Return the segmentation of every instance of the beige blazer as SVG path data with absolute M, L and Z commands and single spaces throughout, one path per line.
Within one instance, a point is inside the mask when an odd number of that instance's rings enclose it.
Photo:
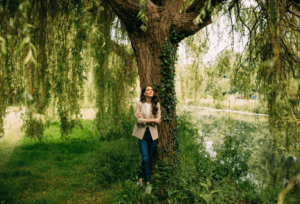
M 149 116 L 147 113 L 146 101 L 145 103 L 143 103 L 139 101 L 136 104 L 135 116 L 137 120 L 135 123 L 132 135 L 142 140 L 144 136 L 146 129 L 147 125 L 148 126 L 153 140 L 159 139 L 158 138 L 158 136 L 157 123 L 150 123 L 146 124 L 146 119 L 150 119 L 161 118 L 161 113 L 159 101 L 157 104 L 158 110 L 156 117 L 153 116 L 152 111 L 152 105 L 151 108 Z M 139 111 L 143 116 L 143 118 L 140 118 L 136 115 Z

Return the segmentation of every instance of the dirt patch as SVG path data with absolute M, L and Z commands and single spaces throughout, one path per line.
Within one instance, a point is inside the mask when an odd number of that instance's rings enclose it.
M 10 156 L 14 149 L 18 141 L 23 138 L 23 134 L 21 131 L 21 126 L 23 125 L 23 121 L 20 117 L 21 112 L 16 109 L 8 113 L 5 118 L 4 123 L 4 128 L 5 134 L 3 135 L 5 136 L 0 139 L 0 173 L 3 168 L 5 163 L 9 160 Z

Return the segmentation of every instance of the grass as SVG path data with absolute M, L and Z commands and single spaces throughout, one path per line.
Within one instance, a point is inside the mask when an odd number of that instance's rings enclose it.
M 11 156 L 10 160 L 5 171 L 1 173 L 1 177 L 2 189 L 6 189 L 2 196 L 6 203 L 67 203 L 65 202 L 78 203 L 93 200 L 93 202 L 103 198 L 101 190 L 94 193 L 98 187 L 94 181 L 94 174 L 91 173 L 89 168 L 95 157 L 95 151 L 103 144 L 98 137 L 93 137 L 92 131 L 87 128 L 93 122 L 89 121 L 84 121 L 84 129 L 75 130 L 69 141 L 61 141 L 59 127 L 58 123 L 52 123 L 51 127 L 45 131 L 45 138 L 41 141 L 25 139 L 19 142 Z
M 132 124 L 126 124 L 127 129 L 119 137 L 110 133 L 109 137 L 97 135 L 94 131 L 95 126 L 92 120 L 84 120 L 82 129 L 74 129 L 69 140 L 63 142 L 60 138 L 59 123 L 54 121 L 45 132 L 42 141 L 24 138 L 18 142 L 11 156 L 4 169 L 0 174 L 0 203 L 154 203 L 276 203 L 276 196 L 285 186 L 280 183 L 280 179 L 274 183 L 263 177 L 276 167 L 278 171 L 287 172 L 281 160 L 276 161 L 278 165 L 268 166 L 263 158 L 267 154 L 263 151 L 268 148 L 268 129 L 267 123 L 258 119 L 247 120 L 234 117 L 225 113 L 212 115 L 201 115 L 193 110 L 193 114 L 178 111 L 178 125 L 180 145 L 180 165 L 175 175 L 168 173 L 170 168 L 168 164 L 160 168 L 158 173 L 152 176 L 153 193 L 149 195 L 144 193 L 144 189 L 137 188 L 136 183 L 141 161 L 139 153 L 137 139 L 130 135 Z M 289 203 L 297 203 L 298 195 L 296 187 L 287 197 Z M 212 141 L 216 156 L 211 156 L 204 144 L 208 141 Z M 286 174 L 277 174 L 281 179 Z M 264 167 L 260 170 L 257 166 Z

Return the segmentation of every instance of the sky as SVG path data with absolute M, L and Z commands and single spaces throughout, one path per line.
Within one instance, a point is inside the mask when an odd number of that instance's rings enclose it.
M 207 26 L 207 30 L 209 39 L 209 49 L 207 53 L 203 56 L 203 62 L 206 63 L 210 61 L 213 61 L 218 54 L 219 53 L 223 50 L 226 49 L 232 49 L 232 39 L 230 35 L 229 36 L 230 26 L 230 21 L 229 23 L 223 15 L 219 20 L 219 23 L 217 22 L 211 24 Z M 234 45 L 233 47 L 234 51 L 238 52 L 242 52 L 243 51 L 247 41 L 247 37 L 242 37 L 244 38 L 240 39 L 240 34 L 236 33 L 234 35 Z M 179 58 L 183 58 L 181 60 L 186 64 L 192 61 L 188 58 L 185 53 L 185 47 L 184 43 L 180 43 L 179 50 L 178 49 Z M 248 7 L 255 4 L 256 3 L 252 0 L 242 0 L 243 4 L 244 5 Z
M 220 23 L 213 23 L 207 26 L 207 29 L 209 41 L 208 47 L 209 46 L 208 52 L 203 56 L 203 62 L 206 63 L 210 61 L 213 61 L 217 55 L 225 49 L 232 49 L 232 46 L 235 52 L 242 52 L 244 48 L 247 41 L 245 37 L 240 40 L 240 38 L 239 34 L 235 33 L 234 36 L 234 45 L 233 47 L 232 44 L 232 38 L 229 34 L 229 28 L 228 27 L 230 24 L 226 19 L 225 17 L 220 17 Z M 183 58 L 181 60 L 186 64 L 190 62 L 189 58 L 185 53 L 185 45 L 184 43 L 180 43 L 179 50 L 178 49 L 179 58 Z

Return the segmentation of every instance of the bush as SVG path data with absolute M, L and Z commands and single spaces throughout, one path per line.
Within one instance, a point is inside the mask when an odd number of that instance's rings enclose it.
M 252 152 L 249 150 L 247 150 L 247 147 L 243 144 L 245 144 L 246 138 L 244 137 L 238 137 L 231 135 L 226 135 L 223 140 L 223 144 L 221 145 L 221 149 L 217 150 L 218 154 L 217 155 L 217 161 L 215 166 L 219 166 L 215 170 L 218 171 L 219 176 L 224 177 L 230 176 L 234 179 L 238 179 L 242 176 L 247 176 L 248 171 L 249 169 L 248 165 L 248 161 Z M 245 148 L 246 150 L 244 151 Z

